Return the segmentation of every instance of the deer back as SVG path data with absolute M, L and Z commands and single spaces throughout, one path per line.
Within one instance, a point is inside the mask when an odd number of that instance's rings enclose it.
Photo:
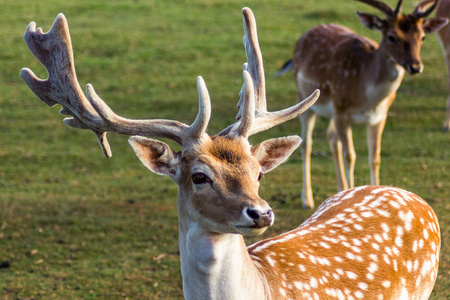
M 276 237 L 255 243 L 249 247 L 249 252 L 257 265 L 270 281 L 279 282 L 280 289 L 272 290 L 274 298 L 302 296 L 306 299 L 359 299 L 371 297 L 375 299 L 414 299 L 423 299 L 417 295 L 429 295 L 436 279 L 440 247 L 440 237 L 438 220 L 430 206 L 422 199 L 416 195 L 397 188 L 366 186 L 341 192 L 325 201 L 312 216 L 296 229 Z

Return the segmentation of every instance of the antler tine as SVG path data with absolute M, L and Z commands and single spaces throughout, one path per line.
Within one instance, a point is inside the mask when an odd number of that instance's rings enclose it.
M 244 82 L 243 89 L 241 92 L 241 99 L 243 100 L 242 107 L 242 115 L 244 116 L 238 126 L 235 132 L 230 132 L 232 134 L 240 136 L 244 138 L 248 138 L 248 134 L 250 131 L 253 124 L 254 118 L 255 112 L 256 114 L 255 107 L 256 103 L 255 98 L 255 94 L 253 82 L 252 78 L 250 74 L 247 70 L 243 70 L 243 76 Z
M 197 80 L 197 87 L 199 98 L 199 111 L 194 123 L 190 126 L 189 131 L 189 135 L 191 139 L 195 140 L 201 136 L 206 130 L 210 119 L 211 113 L 211 103 L 209 93 L 207 89 L 206 85 L 202 77 L 198 75 Z
M 267 130 L 275 126 L 283 123 L 295 118 L 299 116 L 304 112 L 316 102 L 320 95 L 320 91 L 317 89 L 308 97 L 303 100 L 299 103 L 295 105 L 285 109 L 278 111 L 273 112 L 269 112 L 263 116 L 255 118 L 250 131 L 248 132 L 248 136 Z
M 306 99 L 294 106 L 279 111 L 271 112 L 267 112 L 267 106 L 265 90 L 265 81 L 262 56 L 258 40 L 256 22 L 252 11 L 248 8 L 243 8 L 244 24 L 245 35 L 244 38 L 244 44 L 248 62 L 243 65 L 244 83 L 240 93 L 240 100 L 238 104 L 239 112 L 236 118 L 238 121 L 224 129 L 218 135 L 239 135 L 246 138 L 259 132 L 263 131 L 297 117 L 312 105 L 318 98 L 320 93 L 317 89 Z M 253 104 L 247 103 L 252 101 L 256 102 Z M 248 109 L 255 106 L 254 110 Z M 240 124 L 245 122 L 245 126 Z M 254 97 L 250 96 L 254 93 Z
M 431 1 L 429 0 L 423 0 L 418 4 L 412 14 L 417 18 L 424 18 L 426 17 L 436 8 L 440 1 L 438 0 Z M 430 7 L 424 11 L 423 11 L 428 5 Z
M 401 8 L 402 0 L 399 0 L 396 6 L 396 9 L 394 10 L 388 5 L 382 2 L 374 0 L 357 0 L 357 1 L 368 4 L 369 5 L 377 9 L 387 16 L 387 17 L 391 17 L 395 16 L 400 12 Z
M 49 77 L 45 80 L 39 79 L 29 68 L 22 69 L 21 76 L 38 98 L 50 106 L 60 104 L 64 107 L 59 113 L 72 116 L 64 119 L 64 123 L 72 127 L 91 130 L 95 133 L 105 155 L 111 157 L 111 150 L 106 137 L 106 132 L 110 131 L 127 135 L 137 135 L 169 138 L 182 145 L 194 137 L 199 137 L 206 129 L 210 115 L 210 99 L 202 78 L 198 78 L 200 105 L 199 114 L 191 127 L 178 121 L 166 120 L 137 120 L 127 119 L 116 115 L 98 95 L 90 84 L 87 85 L 87 98 L 83 93 L 78 81 L 75 70 L 71 40 L 67 21 L 63 14 L 59 14 L 49 32 L 43 33 L 41 28 L 36 29 L 36 25 L 33 21 L 27 28 L 24 38 L 31 52 L 46 69 Z
M 402 4 L 403 0 L 399 0 L 394 11 L 394 15 L 398 15 L 401 11 Z
M 243 40 L 247 58 L 247 62 L 244 66 L 244 70 L 249 72 L 253 83 L 256 103 L 255 102 L 256 115 L 267 111 L 265 83 L 265 76 L 262 55 L 259 44 L 257 32 L 256 20 L 252 11 L 248 8 L 243 8 L 242 10 L 244 21 L 244 30 L 245 34 Z

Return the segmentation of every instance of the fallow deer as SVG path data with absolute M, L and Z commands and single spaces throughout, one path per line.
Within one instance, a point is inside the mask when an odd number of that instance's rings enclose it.
M 444 124 L 444 130 L 450 131 L 450 26 L 447 25 L 437 32 L 437 36 L 440 43 L 444 51 L 444 56 L 447 70 L 448 82 L 448 92 L 449 94 L 447 99 L 446 110 L 446 116 Z M 438 6 L 436 13 L 436 17 L 446 18 L 450 17 L 450 0 L 441 0 Z
M 109 157 L 111 153 L 106 137 L 108 131 L 130 135 L 130 144 L 143 164 L 157 174 L 170 176 L 178 186 L 179 243 L 184 295 L 188 299 L 359 299 L 365 297 L 380 299 L 425 299 L 431 292 L 437 275 L 440 241 L 439 223 L 433 211 L 420 197 L 406 191 L 389 187 L 362 187 L 340 193 L 324 202 L 312 216 L 297 229 L 246 247 L 243 235 L 259 235 L 274 223 L 274 211 L 258 194 L 260 176 L 285 161 L 301 142 L 300 137 L 294 136 L 267 140 L 252 148 L 248 140 L 249 136 L 296 117 L 314 103 L 318 96 L 318 91 L 296 106 L 275 112 L 267 112 L 266 104 L 264 72 L 254 16 L 250 9 L 244 8 L 244 42 L 248 63 L 244 64 L 243 79 L 238 120 L 214 137 L 206 133 L 211 111 L 210 98 L 203 79 L 198 76 L 199 113 L 191 126 L 173 120 L 133 120 L 118 116 L 98 97 L 91 84 L 87 85 L 87 98 L 83 93 L 76 77 L 70 36 L 66 19 L 61 13 L 49 32 L 45 33 L 32 22 L 25 31 L 25 40 L 32 53 L 47 69 L 49 78 L 41 81 L 30 69 L 22 69 L 21 76 L 35 94 L 48 105 L 62 104 L 62 114 L 71 115 L 63 121 L 72 127 L 90 129 L 96 133 L 105 154 Z M 179 152 L 174 151 L 165 143 L 147 137 L 167 137 L 182 145 Z
M 375 41 L 360 35 L 346 27 L 334 24 L 320 25 L 305 32 L 296 43 L 293 60 L 286 63 L 282 73 L 291 67 L 297 87 L 299 99 L 315 89 L 321 89 L 321 97 L 311 108 L 300 117 L 304 141 L 302 145 L 303 167 L 303 179 L 302 202 L 304 208 L 314 208 L 310 169 L 312 145 L 312 134 L 317 115 L 331 119 L 327 132 L 336 172 L 338 189 L 343 190 L 354 186 L 354 168 L 356 157 L 354 150 L 351 123 L 363 123 L 367 125 L 367 136 L 369 153 L 370 181 L 372 185 L 379 185 L 381 138 L 389 108 L 394 100 L 398 89 L 404 77 L 405 70 L 410 74 L 422 73 L 423 67 L 420 56 L 420 51 L 425 34 L 437 31 L 449 21 L 442 18 L 424 19 L 436 8 L 437 0 L 432 1 L 431 7 L 425 8 L 428 4 L 420 3 L 410 15 L 401 13 L 402 0 L 398 1 L 395 10 L 386 4 L 375 0 L 358 0 L 379 10 L 385 15 L 384 19 L 367 13 L 357 12 L 358 19 L 370 29 L 382 31 L 382 39 L 379 46 Z

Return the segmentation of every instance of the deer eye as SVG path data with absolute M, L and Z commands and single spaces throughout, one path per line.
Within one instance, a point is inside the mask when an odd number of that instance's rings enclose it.
M 396 44 L 397 42 L 397 38 L 393 35 L 388 35 L 387 38 L 390 43 Z
M 210 179 L 203 173 L 200 172 L 192 174 L 192 180 L 194 184 L 202 184 L 207 183 Z
M 261 171 L 258 176 L 257 181 L 260 181 L 262 177 L 262 176 L 263 175 Z

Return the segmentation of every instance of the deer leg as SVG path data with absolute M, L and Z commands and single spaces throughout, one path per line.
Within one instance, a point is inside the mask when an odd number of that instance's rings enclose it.
M 343 185 L 341 190 L 354 187 L 354 167 L 356 159 L 356 154 L 354 148 L 351 128 L 349 119 L 345 117 L 341 118 L 337 116 L 334 121 L 336 128 L 336 132 L 339 139 L 342 144 L 342 148 L 343 158 L 345 167 L 347 182 L 343 181 Z
M 311 110 L 308 110 L 300 116 L 301 125 L 302 129 L 302 135 L 303 141 L 301 145 L 301 151 L 303 162 L 303 177 L 302 200 L 302 205 L 304 209 L 310 209 L 314 208 L 314 203 L 311 182 L 311 171 L 310 167 L 311 163 L 312 139 L 312 135 L 315 123 L 316 117 L 316 113 Z
M 447 99 L 446 112 L 446 119 L 444 125 L 444 130 L 446 131 L 450 131 L 450 93 Z M 449 90 L 450 88 L 450 79 L 449 81 Z
M 450 49 L 445 49 L 445 60 L 447 68 L 448 84 L 448 95 L 446 107 L 446 118 L 444 124 L 444 128 L 442 128 L 446 131 L 450 131 Z
M 443 128 L 446 132 L 450 130 L 450 48 L 445 41 L 449 39 L 450 32 L 449 27 L 450 26 L 446 26 L 437 33 L 437 37 L 443 49 L 443 52 L 446 65 L 447 75 L 448 94 L 446 106 L 446 117 Z
M 381 139 L 385 124 L 386 120 L 385 118 L 378 123 L 374 125 L 368 125 L 367 128 L 368 150 L 369 152 L 369 163 L 370 171 L 371 185 L 379 185 L 379 172 L 381 160 L 380 156 L 381 148 Z
M 333 158 L 336 173 L 337 181 L 337 187 L 339 191 L 343 190 L 348 189 L 347 180 L 344 165 L 342 151 L 342 144 L 337 134 L 334 119 L 331 119 L 327 130 L 327 135 L 329 144 Z

